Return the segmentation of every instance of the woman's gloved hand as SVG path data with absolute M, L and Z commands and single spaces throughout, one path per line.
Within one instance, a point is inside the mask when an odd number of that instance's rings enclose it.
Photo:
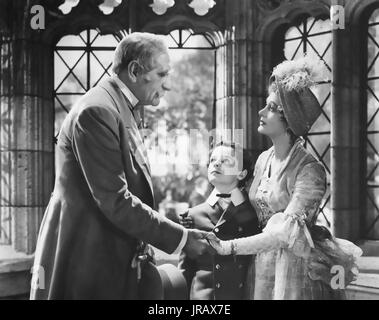
M 232 241 L 223 241 L 218 238 L 214 233 L 210 232 L 209 232 L 206 237 L 207 240 L 214 249 L 216 250 L 217 254 L 222 255 L 228 255 L 232 254 Z

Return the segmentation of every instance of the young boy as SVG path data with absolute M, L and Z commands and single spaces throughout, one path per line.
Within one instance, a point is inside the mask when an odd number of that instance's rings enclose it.
M 251 205 L 243 188 L 245 183 L 251 177 L 252 163 L 246 152 L 243 152 L 243 168 L 238 168 L 238 155 L 242 153 L 232 144 L 221 143 L 215 147 L 211 154 L 208 169 L 208 178 L 214 189 L 206 201 L 190 209 L 182 215 L 181 224 L 188 228 L 193 228 L 213 232 L 222 240 L 228 240 L 253 235 L 259 232 L 257 217 L 255 211 Z M 191 300 L 241 300 L 245 298 L 245 281 L 252 256 L 223 256 L 207 253 L 192 259 L 182 253 L 180 258 L 179 267 L 183 272 L 190 291 L 189 296 Z

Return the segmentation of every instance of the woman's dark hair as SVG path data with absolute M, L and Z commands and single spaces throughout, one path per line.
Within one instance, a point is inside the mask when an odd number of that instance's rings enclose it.
M 214 146 L 211 151 L 210 154 L 211 155 L 214 149 L 220 146 L 230 147 L 234 150 L 240 151 L 242 150 L 243 159 L 242 160 L 242 171 L 246 169 L 247 173 L 244 179 L 240 180 L 237 187 L 241 188 L 245 187 L 246 182 L 253 176 L 253 158 L 250 152 L 246 149 L 242 148 L 242 146 L 238 144 L 231 142 L 229 142 L 221 141 Z M 238 154 L 237 151 L 236 154 Z

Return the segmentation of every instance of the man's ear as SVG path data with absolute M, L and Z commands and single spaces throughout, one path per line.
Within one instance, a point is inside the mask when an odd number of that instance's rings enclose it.
M 137 83 L 137 78 L 139 70 L 139 65 L 136 60 L 132 60 L 129 64 L 127 69 L 128 73 L 128 76 L 131 81 L 135 83 L 136 81 Z
M 242 170 L 237 176 L 238 180 L 240 180 L 240 181 L 244 179 L 247 175 L 247 173 L 248 173 L 246 169 Z

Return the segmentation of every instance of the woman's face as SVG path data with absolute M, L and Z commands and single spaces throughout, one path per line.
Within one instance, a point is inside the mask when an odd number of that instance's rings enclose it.
M 271 138 L 275 138 L 281 135 L 286 134 L 286 126 L 281 117 L 278 107 L 281 108 L 279 99 L 278 95 L 273 91 L 266 100 L 266 106 L 259 111 L 260 121 L 258 129 L 259 133 L 269 136 Z

